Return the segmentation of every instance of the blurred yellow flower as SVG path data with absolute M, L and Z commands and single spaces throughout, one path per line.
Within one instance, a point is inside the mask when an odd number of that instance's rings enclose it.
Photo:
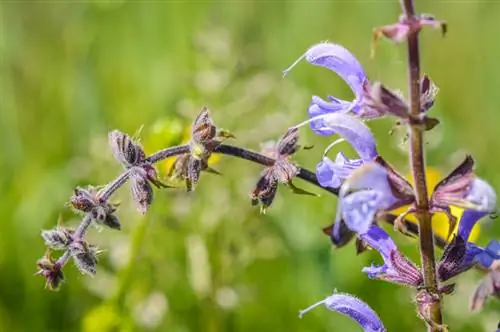
M 447 216 L 443 213 L 436 213 L 433 217 L 432 224 L 434 233 L 444 239 L 448 236 L 449 224 Z M 429 190 L 429 195 L 431 195 L 434 188 L 442 178 L 441 173 L 434 169 L 428 167 L 426 175 L 427 183 Z M 479 235 L 480 231 L 480 227 L 479 223 L 476 223 L 472 230 L 469 240 L 471 242 L 475 242 Z M 451 210 L 452 215 L 456 217 L 458 221 L 463 213 L 463 209 L 454 207 L 452 205 Z M 402 207 L 392 211 L 392 213 L 398 215 L 405 212 L 408 207 Z M 416 225 L 418 220 L 412 215 L 410 215 L 405 218 Z M 456 234 L 458 227 L 458 222 L 452 233 L 452 234 Z M 408 176 L 409 180 L 412 184 L 413 182 L 412 176 Z

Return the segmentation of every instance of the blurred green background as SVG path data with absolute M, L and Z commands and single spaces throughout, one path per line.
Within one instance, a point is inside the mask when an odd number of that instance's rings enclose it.
M 375 252 L 356 257 L 353 246 L 335 252 L 320 230 L 334 218 L 336 199 L 325 193 L 319 198 L 295 196 L 283 187 L 266 216 L 250 206 L 249 197 L 261 168 L 230 157 L 222 157 L 215 166 L 225 176 L 203 175 L 201 184 L 192 195 L 176 189 L 159 192 L 148 216 L 141 217 L 130 202 L 128 187 L 118 192 L 123 231 L 90 231 L 89 240 L 105 249 L 96 278 L 81 276 L 70 263 L 65 269 L 66 282 L 58 293 L 45 291 L 43 278 L 33 276 L 36 260 L 45 253 L 39 230 L 54 227 L 59 216 L 70 226 L 79 221 L 64 205 L 76 185 L 104 184 L 121 171 L 107 147 L 107 132 L 115 128 L 132 134 L 143 124 L 142 141 L 148 152 L 182 141 L 184 129 L 204 104 L 209 107 L 217 124 L 236 133 L 238 145 L 258 150 L 260 142 L 278 137 L 290 126 L 304 120 L 311 94 L 352 98 L 349 89 L 333 72 L 302 63 L 284 80 L 280 73 L 314 43 L 326 40 L 342 43 L 362 61 L 370 77 L 406 91 L 405 48 L 381 41 L 374 59 L 369 58 L 372 27 L 393 23 L 401 13 L 396 1 L 238 1 L 103 1 L 66 2 L 62 1 L 3 1 L 0 7 L 0 270 L 0 331 L 354 331 L 361 329 L 348 318 L 319 308 L 298 320 L 297 311 L 330 294 L 334 288 L 357 295 L 376 309 L 389 331 L 423 331 L 423 324 L 416 318 L 410 290 L 367 279 L 359 269 L 380 258 Z M 500 28 L 500 3 L 493 1 L 427 1 L 416 1 L 419 10 L 449 21 L 449 35 L 441 39 L 439 32 L 426 29 L 422 35 L 422 67 L 441 89 L 433 112 L 443 123 L 427 135 L 429 165 L 445 174 L 469 152 L 476 157 L 478 174 L 500 189 L 499 89 L 500 83 L 498 32 Z M 468 300 L 481 274 L 474 270 L 459 278 L 456 294 L 445 299 L 445 319 L 453 331 L 494 331 L 499 319 L 500 301 L 490 301 L 481 313 L 468 313 Z M 389 137 L 392 120 L 371 122 L 382 154 L 403 172 L 408 172 L 401 133 Z M 299 153 L 296 160 L 312 170 L 332 138 L 319 137 L 304 128 L 302 142 L 316 147 Z M 500 233 L 498 222 L 484 222 L 479 243 L 483 244 Z M 396 236 L 404 252 L 417 261 L 416 241 Z

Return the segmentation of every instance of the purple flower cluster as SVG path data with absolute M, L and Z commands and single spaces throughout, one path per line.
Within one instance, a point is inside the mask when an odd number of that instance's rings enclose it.
M 360 246 L 372 248 L 379 252 L 384 264 L 366 267 L 362 270 L 370 278 L 375 278 L 421 290 L 423 286 L 423 276 L 419 267 L 400 252 L 388 233 L 380 227 L 378 222 L 386 212 L 408 205 L 408 211 L 397 218 L 395 226 L 404 232 L 404 216 L 416 211 L 416 197 L 413 187 L 378 154 L 374 137 L 365 121 L 387 116 L 394 116 L 401 122 L 420 123 L 428 130 L 436 124 L 436 120 L 428 117 L 427 112 L 433 104 L 437 89 L 427 76 L 421 79 L 421 117 L 410 116 L 406 101 L 377 82 L 371 82 L 357 59 L 344 46 L 328 43 L 321 43 L 313 46 L 289 68 L 285 71 L 286 75 L 302 58 L 313 65 L 324 67 L 338 74 L 349 86 L 355 95 L 351 102 L 330 96 L 326 100 L 314 95 L 308 109 L 309 119 L 296 127 L 308 124 L 315 133 L 325 136 L 338 135 L 342 138 L 334 142 L 327 148 L 316 169 L 317 181 L 324 187 L 337 188 L 339 192 L 336 218 L 328 232 L 334 245 L 344 245 L 355 235 Z M 500 266 L 500 241 L 494 239 L 484 248 L 467 241 L 473 226 L 483 217 L 494 212 L 496 208 L 496 194 L 489 184 L 475 175 L 473 157 L 467 156 L 464 161 L 435 187 L 430 202 L 430 213 L 445 212 L 450 219 L 450 230 L 458 223 L 458 233 L 449 243 L 437 265 L 439 285 L 438 293 L 451 293 L 454 287 L 443 283 L 476 265 L 492 271 L 476 292 L 475 302 L 477 307 L 488 295 L 499 294 L 499 273 L 493 269 Z M 351 316 L 367 331 L 384 331 L 383 326 L 376 314 L 364 303 L 346 294 L 335 294 L 314 305 L 323 304 L 330 309 Z M 331 147 L 343 140 L 353 147 L 359 157 L 351 159 L 340 151 L 333 161 L 325 155 Z M 433 294 L 419 292 L 419 311 L 425 320 L 424 312 L 431 301 Z M 461 207 L 464 211 L 459 221 L 451 215 L 450 206 Z

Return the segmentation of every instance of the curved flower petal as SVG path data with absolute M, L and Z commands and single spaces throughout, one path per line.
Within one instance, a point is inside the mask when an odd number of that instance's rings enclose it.
M 330 130 L 339 135 L 347 141 L 352 146 L 363 161 L 372 161 L 378 154 L 376 148 L 375 140 L 369 128 L 361 121 L 356 117 L 341 113 L 334 113 L 320 116 L 322 119 L 324 127 L 320 128 Z
M 491 240 L 488 245 L 484 248 L 475 245 L 471 243 L 467 243 L 467 251 L 466 258 L 464 264 L 472 262 L 486 269 L 490 269 L 495 261 L 500 260 L 500 240 Z
M 319 184 L 324 187 L 328 187 L 337 188 L 341 186 L 345 179 L 349 177 L 352 172 L 363 164 L 363 161 L 360 159 L 354 159 L 350 160 L 341 152 L 337 154 L 335 162 L 334 162 L 327 157 L 323 157 L 322 161 L 317 165 L 316 170 L 316 174 Z
M 479 211 L 473 210 L 465 210 L 460 219 L 458 226 L 458 235 L 464 239 L 467 243 L 471 232 L 476 223 L 482 218 L 488 214 L 488 212 Z
M 463 270 L 469 268 L 475 264 L 485 269 L 493 269 L 500 265 L 500 240 L 491 240 L 488 245 L 488 246 L 484 248 L 476 245 L 474 243 L 468 242 L 466 245 L 466 251 L 464 259 L 461 265 Z M 496 264 L 494 263 L 499 262 Z
M 373 226 L 365 233 L 360 235 L 360 238 L 368 244 L 372 248 L 376 250 L 381 254 L 384 259 L 389 259 L 391 251 L 397 250 L 397 246 L 389 235 L 381 228 L 377 226 Z
M 348 84 L 355 94 L 357 98 L 361 95 L 363 82 L 366 80 L 366 75 L 364 69 L 352 53 L 345 48 L 339 45 L 330 43 L 321 43 L 313 46 L 304 54 L 304 58 L 311 64 L 324 67 L 331 70 L 336 73 Z
M 365 71 L 353 54 L 343 47 L 339 45 L 325 42 L 314 45 L 308 49 L 305 53 L 288 68 L 284 72 L 284 76 L 299 62 L 304 59 L 311 64 L 318 66 L 324 67 L 333 71 L 339 75 L 350 87 L 357 97 L 361 95 L 362 89 L 362 85 L 366 77 Z
M 377 211 L 388 208 L 392 203 L 391 197 L 385 195 L 379 191 L 371 190 L 365 190 L 356 192 L 340 199 L 340 210 L 347 226 L 353 231 L 360 234 L 367 232 L 373 223 Z
M 366 303 L 355 297 L 349 294 L 339 293 L 333 293 L 332 295 L 324 299 L 299 312 L 301 319 L 303 315 L 312 309 L 322 304 L 331 311 L 335 311 L 345 315 L 353 319 L 363 328 L 365 332 L 384 332 L 386 330 L 382 322 L 378 316 Z
M 332 101 L 327 102 L 317 96 L 313 96 L 311 104 L 309 105 L 308 112 L 309 118 L 311 119 L 310 126 L 313 131 L 320 135 L 328 136 L 333 134 L 336 132 L 334 130 L 329 128 L 325 125 L 321 116 L 329 113 L 344 112 L 348 112 L 353 107 L 351 102 L 349 102 L 330 97 L 328 98 Z
M 496 207 L 496 194 L 492 187 L 486 182 L 480 178 L 476 178 L 473 182 L 472 186 L 469 192 L 465 198 L 465 200 L 472 204 L 470 208 L 479 211 L 490 213 L 494 211 Z
M 366 233 L 360 234 L 359 238 L 369 246 L 378 251 L 384 260 L 384 264 L 380 266 L 370 265 L 372 266 L 363 268 L 362 271 L 367 274 L 369 278 L 380 278 L 384 280 L 398 284 L 401 284 L 413 287 L 419 287 L 423 281 L 423 278 L 418 268 L 410 260 L 400 253 L 396 245 L 386 232 L 381 228 L 373 224 Z
M 351 176 L 345 181 L 340 190 L 339 195 L 340 206 L 337 219 L 343 217 L 348 227 L 359 234 L 366 233 L 372 224 L 375 216 L 378 211 L 391 210 L 400 206 L 411 203 L 414 198 L 411 187 L 407 188 L 405 183 L 401 183 L 396 175 L 387 165 L 376 162 L 371 162 L 360 167 L 352 172 Z
M 371 226 L 367 232 L 359 236 L 361 240 L 362 240 L 369 246 L 380 253 L 384 261 L 384 264 L 380 266 L 376 266 L 372 264 L 370 267 L 366 267 L 362 269 L 362 272 L 366 273 L 369 278 L 375 278 L 381 275 L 386 273 L 391 268 L 392 264 L 390 258 L 392 250 L 393 251 L 398 249 L 394 242 L 390 237 L 381 227 L 375 226 Z

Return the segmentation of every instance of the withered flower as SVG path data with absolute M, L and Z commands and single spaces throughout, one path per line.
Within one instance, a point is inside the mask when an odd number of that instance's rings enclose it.
M 217 128 L 209 114 L 208 108 L 204 107 L 196 118 L 192 126 L 191 134 L 191 138 L 189 142 L 189 146 L 190 152 L 180 156 L 176 159 L 168 174 L 169 178 L 173 180 L 181 180 L 185 181 L 187 192 L 193 191 L 198 182 L 202 171 L 210 172 L 216 174 L 221 174 L 208 166 L 208 160 L 216 147 L 222 143 L 226 139 L 235 137 L 228 131 Z
M 44 230 L 40 233 L 45 242 L 45 244 L 48 248 L 56 250 L 66 250 L 72 241 L 73 233 L 74 235 L 74 230 L 72 229 L 59 226 L 55 228 L 50 230 Z
M 110 146 L 117 161 L 123 165 L 125 169 L 129 170 L 130 174 L 130 178 L 132 185 L 132 196 L 137 206 L 138 211 L 144 214 L 147 210 L 153 199 L 153 191 L 150 184 L 152 184 L 158 188 L 164 188 L 168 187 L 159 180 L 156 170 L 150 162 L 146 160 L 145 152 L 138 142 L 118 130 L 114 130 L 108 134 Z
M 291 160 L 292 155 L 296 153 L 301 148 L 298 143 L 299 137 L 299 133 L 298 128 L 290 128 L 276 143 L 266 144 L 262 152 L 266 156 L 274 160 L 272 164 L 265 168 L 262 172 L 254 191 L 250 194 L 252 205 L 256 205 L 261 203 L 261 212 L 265 213 L 266 209 L 272 204 L 277 191 L 278 184 L 282 183 L 291 188 L 294 193 L 316 196 L 314 194 L 295 186 L 292 182 L 292 178 L 298 174 L 299 169 Z
M 89 185 L 87 188 L 81 188 L 79 187 L 75 188 L 73 196 L 70 198 L 69 205 L 74 209 L 89 214 L 93 221 L 98 225 L 102 225 L 114 229 L 120 230 L 121 226 L 118 219 L 115 214 L 117 208 L 117 204 L 114 204 L 100 198 L 97 189 Z
M 451 215 L 450 206 L 454 206 L 465 209 L 464 215 L 466 216 L 460 226 L 459 233 L 466 241 L 474 224 L 482 217 L 495 211 L 496 205 L 496 193 L 490 185 L 475 175 L 474 170 L 474 159 L 470 156 L 466 156 L 464 161 L 446 177 L 437 184 L 434 190 L 430 201 L 433 212 L 443 212 L 447 214 L 450 222 L 450 232 L 454 229 L 457 222 L 456 218 Z
M 64 276 L 60 264 L 53 260 L 50 255 L 50 251 L 46 251 L 48 252 L 40 259 L 36 263 L 39 269 L 34 275 L 39 275 L 43 276 L 46 280 L 45 288 L 52 290 L 58 290 L 60 285 L 64 280 Z
M 500 298 L 500 267 L 497 268 L 490 271 L 481 281 L 477 286 L 473 295 L 470 302 L 470 311 L 477 311 L 481 309 L 484 305 L 487 299 L 491 296 L 495 297 Z
M 98 261 L 97 256 L 99 253 L 97 246 L 88 243 L 82 239 L 76 239 L 72 241 L 69 247 L 69 251 L 73 259 L 76 266 L 81 273 L 93 276 L 96 274 L 97 263 Z

